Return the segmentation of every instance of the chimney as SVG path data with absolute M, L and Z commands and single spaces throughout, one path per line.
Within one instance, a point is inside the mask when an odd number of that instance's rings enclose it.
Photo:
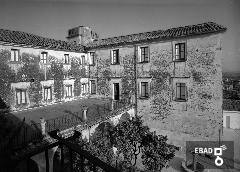
M 80 27 L 76 27 L 68 30 L 68 34 L 67 39 L 69 42 L 76 42 L 78 44 L 85 45 L 92 42 L 96 40 L 98 40 L 99 37 L 97 33 L 93 31 L 92 30 L 90 27 L 84 26 L 78 26 Z

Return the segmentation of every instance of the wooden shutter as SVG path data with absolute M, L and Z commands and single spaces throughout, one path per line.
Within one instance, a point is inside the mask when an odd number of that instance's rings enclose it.
M 188 100 L 188 88 L 186 83 L 185 86 L 185 99 Z

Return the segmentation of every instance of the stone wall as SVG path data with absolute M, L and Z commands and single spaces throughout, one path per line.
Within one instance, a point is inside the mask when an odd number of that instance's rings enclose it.
M 95 50 L 95 66 L 91 66 L 90 69 L 90 73 L 91 71 L 90 77 L 96 79 L 97 81 L 97 92 L 98 96 L 104 96 L 112 98 L 113 96 L 113 83 L 119 83 L 120 90 L 124 90 L 127 86 L 132 85 L 129 87 L 132 87 L 133 78 L 130 77 L 133 76 L 133 68 L 128 69 L 128 66 L 132 65 L 134 58 L 134 50 L 133 46 L 127 46 L 125 47 L 118 47 L 119 49 L 119 64 L 117 65 L 112 65 L 111 62 L 111 51 L 114 49 L 101 49 Z M 125 90 L 129 92 L 133 89 L 128 90 Z M 128 77 L 127 75 L 132 75 Z M 123 96 L 123 94 L 120 95 Z M 125 83 L 128 82 L 127 84 Z
M 143 44 L 137 44 L 135 49 L 133 45 L 100 49 L 95 50 L 96 54 L 96 62 L 95 66 L 91 67 L 91 77 L 98 79 L 98 95 L 102 95 L 112 97 L 112 85 L 115 81 L 120 83 L 120 88 L 123 89 L 122 83 L 124 74 L 123 59 L 128 58 L 134 60 L 134 55 L 138 58 L 139 54 L 137 50 L 141 46 L 149 46 L 150 63 L 137 63 L 137 91 L 133 84 L 133 95 L 136 90 L 138 93 L 138 114 L 143 116 L 144 122 L 152 128 L 187 134 L 198 137 L 215 138 L 222 125 L 222 59 L 221 34 L 210 35 L 194 37 L 183 39 L 179 39 L 160 42 L 154 42 Z M 182 62 L 173 62 L 175 52 L 174 48 L 176 43 L 186 43 L 186 61 Z M 179 82 L 185 83 L 187 90 L 187 101 L 175 101 L 176 95 L 176 83 Z M 111 50 L 119 48 L 120 65 L 111 65 Z M 140 98 L 140 82 L 148 82 L 149 98 Z M 134 67 L 129 71 L 132 71 L 131 75 L 134 75 Z M 128 79 L 133 81 L 134 77 Z M 121 93 L 121 98 L 124 96 Z
M 174 132 L 178 132 L 195 136 L 205 137 L 215 139 L 218 135 L 218 130 L 221 129 L 222 123 L 222 66 L 221 62 L 222 58 L 221 44 L 220 40 L 222 35 L 218 34 L 219 35 L 204 36 L 181 40 L 176 40 L 169 42 L 154 44 L 150 45 L 150 55 L 151 53 L 150 68 L 152 77 L 149 81 L 151 84 L 151 97 L 147 100 L 138 100 L 139 114 L 143 116 L 146 122 L 150 127 Z M 173 47 L 176 42 L 186 42 L 187 61 L 183 62 L 173 62 L 172 59 L 174 54 Z M 186 83 L 187 89 L 187 100 L 182 102 L 175 101 L 175 86 L 177 82 Z M 158 73 L 157 75 L 153 73 Z
M 2 62 L 1 66 L 6 72 L 1 74 L 0 79 L 6 83 L 1 83 L 1 87 L 4 87 L 0 93 L 1 97 L 4 101 L 11 109 L 15 110 L 22 109 L 34 106 L 38 106 L 40 104 L 47 104 L 56 101 L 56 97 L 54 93 L 55 85 L 55 79 L 52 84 L 54 78 L 52 68 L 52 63 L 58 63 L 62 65 L 62 75 L 63 88 L 68 82 L 73 85 L 73 96 L 74 96 L 76 85 L 74 80 L 68 81 L 68 79 L 71 78 L 75 78 L 75 72 L 71 70 L 72 62 L 77 62 L 76 58 L 77 59 L 81 60 L 81 56 L 85 55 L 87 64 L 88 64 L 88 55 L 84 53 L 61 51 L 54 50 L 35 48 L 26 47 L 18 46 L 14 46 L 0 45 L 0 58 Z M 17 106 L 16 101 L 16 89 L 23 89 L 27 91 L 27 95 L 26 97 L 27 103 L 21 106 Z M 52 100 L 47 102 L 43 100 L 44 92 L 43 87 L 47 85 L 43 83 L 47 82 L 51 82 L 51 84 L 47 86 L 52 86 Z M 11 49 L 17 49 L 19 52 L 19 61 L 11 61 Z M 43 52 L 48 52 L 47 60 L 47 64 L 40 63 L 41 53 Z M 65 64 L 64 54 L 69 54 L 70 60 L 69 64 Z M 63 101 L 65 98 L 66 90 L 64 87 L 63 90 Z M 24 85 L 24 83 L 28 83 L 28 85 Z M 75 66 L 75 68 L 79 66 Z M 79 71 L 82 69 L 78 69 Z M 71 75 L 73 72 L 73 76 Z M 81 77 L 78 73 L 79 77 Z

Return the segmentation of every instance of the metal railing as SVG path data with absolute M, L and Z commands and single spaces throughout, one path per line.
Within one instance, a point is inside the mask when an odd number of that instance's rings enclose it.
M 99 168 L 103 171 L 110 172 L 120 172 L 119 170 L 115 168 L 104 162 L 98 158 L 92 155 L 92 154 L 85 150 L 83 150 L 82 146 L 64 139 L 57 135 L 58 131 L 57 130 L 49 133 L 49 135 L 53 138 L 58 140 L 60 146 L 61 152 L 61 171 L 63 172 L 64 170 L 64 155 L 63 146 L 65 146 L 68 148 L 70 157 L 70 171 L 72 172 L 74 171 L 73 164 L 73 153 L 77 153 L 80 157 L 80 171 L 82 172 L 86 171 L 85 170 L 86 163 L 84 163 L 86 159 L 88 162 L 88 164 L 91 164 L 90 169 L 91 171 L 96 172 L 97 172 Z
M 115 115 L 115 112 L 122 108 L 131 104 L 130 100 L 111 100 L 107 103 L 101 104 L 102 105 L 94 104 L 94 108 L 97 110 L 93 112 L 98 114 L 98 116 L 97 117 L 93 119 L 89 119 L 89 121 L 84 121 L 83 118 L 83 112 L 82 108 L 78 113 L 73 113 L 69 111 L 66 111 L 68 114 L 55 118 L 46 120 L 46 133 L 49 132 L 59 129 L 60 131 L 71 128 L 78 125 L 83 125 L 83 126 L 92 124 L 100 121 L 105 120 L 110 117 Z M 13 138 L 9 144 L 3 143 L 0 144 L 0 152 L 7 149 L 4 148 L 8 147 L 11 147 L 12 150 L 20 148 L 25 146 L 32 142 L 37 142 L 41 141 L 43 137 L 42 133 L 41 124 L 39 123 L 35 123 L 34 121 L 34 123 L 23 125 L 18 132 L 18 134 Z M 92 114 L 87 114 L 90 115 Z

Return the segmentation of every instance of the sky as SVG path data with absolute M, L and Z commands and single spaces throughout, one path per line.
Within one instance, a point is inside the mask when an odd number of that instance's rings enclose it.
M 100 38 L 104 38 L 129 34 L 141 32 L 150 31 L 194 24 L 212 21 L 227 27 L 227 31 L 223 37 L 223 53 L 224 57 L 223 64 L 223 72 L 240 72 L 240 0 L 30 0 L 0 0 L 0 28 L 5 29 L 22 31 L 46 37 L 63 40 L 66 40 L 67 30 L 77 26 L 89 26 L 100 35 Z

